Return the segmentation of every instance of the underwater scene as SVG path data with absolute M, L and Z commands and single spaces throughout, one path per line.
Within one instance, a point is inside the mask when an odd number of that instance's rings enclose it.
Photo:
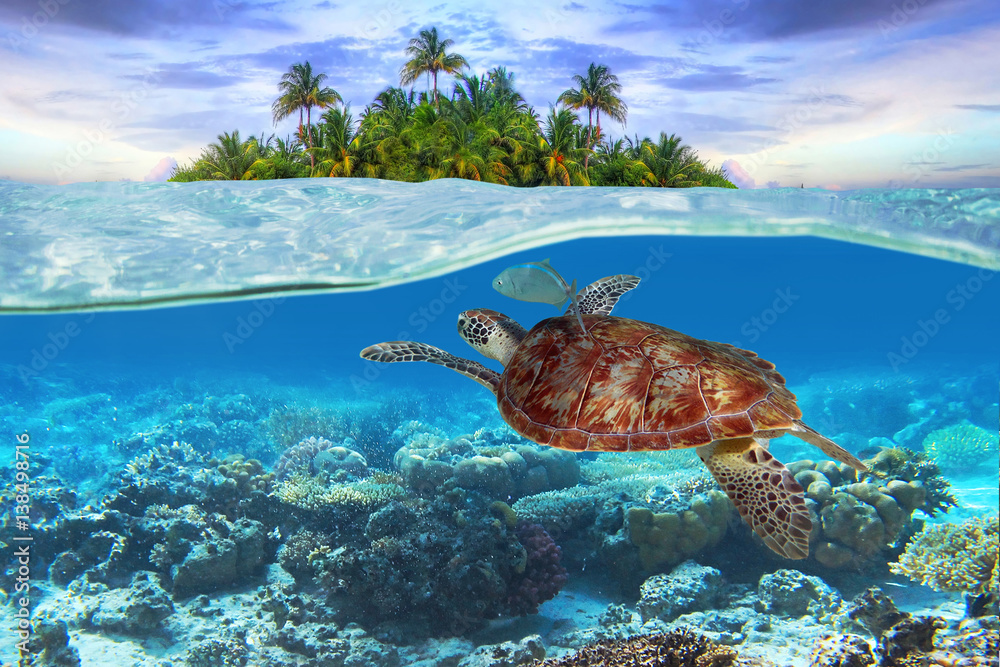
M 659 0 L 460 3 L 434 0 L 2 0 L 0 21 L 0 667 L 1000 667 L 1000 67 L 1000 4 L 992 0 Z
M 995 665 L 997 656 L 998 366 L 997 198 L 994 191 L 638 191 L 544 193 L 453 181 L 420 184 L 301 180 L 275 183 L 0 185 L 5 224 L 0 325 L 0 422 L 7 449 L 3 462 L 3 663 L 58 665 L 333 665 L 417 666 L 610 665 Z M 550 298 L 553 273 L 580 292 Z M 496 284 L 516 277 L 520 292 Z

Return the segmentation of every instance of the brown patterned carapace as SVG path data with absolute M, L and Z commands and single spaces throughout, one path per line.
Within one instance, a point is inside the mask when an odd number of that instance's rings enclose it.
M 801 416 L 793 395 L 784 385 L 785 379 L 774 370 L 774 365 L 749 352 L 728 345 L 700 340 L 657 325 L 618 317 L 588 315 L 583 318 L 590 335 L 585 337 L 568 317 L 546 319 L 529 331 L 508 365 L 498 387 L 498 404 L 502 417 L 526 436 L 539 443 L 570 450 L 614 451 L 661 450 L 701 446 L 717 440 L 752 436 L 759 432 L 791 429 Z

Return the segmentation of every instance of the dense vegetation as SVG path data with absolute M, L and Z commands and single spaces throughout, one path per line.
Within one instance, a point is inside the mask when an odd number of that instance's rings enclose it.
M 661 133 L 658 140 L 637 137 L 612 140 L 605 136 L 601 123 L 602 115 L 624 125 L 628 107 L 620 98 L 621 84 L 605 65 L 591 64 L 586 73 L 572 77 L 576 86 L 563 91 L 544 118 L 517 93 L 513 74 L 498 66 L 482 76 L 465 74 L 468 64 L 462 56 L 447 52 L 453 40 L 441 40 L 433 28 L 409 42 L 408 60 L 399 73 L 402 86 L 412 84 L 425 75 L 434 82 L 426 93 L 391 86 L 378 94 L 356 119 L 337 91 L 325 85 L 326 74 L 314 73 L 308 62 L 293 65 L 282 77 L 272 111 L 274 123 L 299 113 L 297 137 L 241 137 L 239 131 L 221 134 L 191 165 L 177 168 L 170 181 L 270 179 L 304 177 L 371 177 L 412 182 L 451 177 L 517 186 L 582 185 L 682 187 L 701 186 L 734 187 L 718 168 L 709 168 L 678 135 Z M 454 83 L 450 97 L 438 92 L 438 74 L 453 75 Z M 322 110 L 317 124 L 312 123 L 312 108 Z M 586 122 L 576 115 L 586 109 Z

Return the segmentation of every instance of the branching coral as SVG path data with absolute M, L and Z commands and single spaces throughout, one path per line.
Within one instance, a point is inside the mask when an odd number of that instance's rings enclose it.
M 369 479 L 345 483 L 330 484 L 322 477 L 314 477 L 297 474 L 275 486 L 275 494 L 281 501 L 313 512 L 338 508 L 371 511 L 395 499 L 405 497 L 405 492 L 399 485 L 375 479 Z
M 891 571 L 904 575 L 915 581 L 940 591 L 951 592 L 964 592 L 974 595 L 987 593 L 998 594 L 998 561 L 1000 549 L 998 545 L 998 516 L 971 519 L 958 524 L 944 524 L 927 527 L 907 547 L 898 562 L 890 564 Z
M 605 640 L 584 648 L 568 656 L 531 663 L 531 667 L 628 667 L 642 665 L 680 667 L 729 667 L 736 664 L 737 654 L 733 649 L 717 644 L 686 629 L 668 633 L 635 637 L 623 640 Z
M 968 422 L 964 422 L 931 432 L 923 442 L 924 451 L 944 470 L 951 472 L 972 472 L 987 462 L 996 466 L 1000 436 L 995 432 L 991 432 Z

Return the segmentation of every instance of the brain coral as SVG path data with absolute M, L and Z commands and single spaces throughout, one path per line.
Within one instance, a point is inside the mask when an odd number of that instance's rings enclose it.
M 998 588 L 998 516 L 970 519 L 958 524 L 944 524 L 926 527 L 906 548 L 898 562 L 890 564 L 890 569 L 897 574 L 904 574 L 911 579 L 940 591 L 965 592 L 974 595 L 991 593 L 995 596 L 1000 595 Z
M 986 464 L 996 465 L 1000 437 L 996 432 L 992 432 L 974 425 L 968 421 L 931 432 L 923 441 L 924 451 L 944 470 L 950 472 L 971 472 Z
M 883 450 L 869 464 L 872 469 L 888 470 L 884 477 L 858 482 L 854 470 L 845 465 L 829 461 L 814 462 L 809 460 L 791 462 L 788 468 L 805 490 L 814 525 L 811 537 L 811 558 L 828 567 L 839 568 L 879 562 L 891 546 L 896 544 L 905 535 L 914 511 L 918 509 L 933 515 L 938 504 L 950 497 L 937 486 L 948 483 L 936 476 L 937 468 L 919 468 L 928 474 L 920 475 L 908 474 L 896 475 L 914 467 L 898 463 L 914 453 L 903 450 Z M 929 488 L 932 483 L 937 493 L 933 498 Z
M 347 447 L 337 445 L 324 438 L 308 437 L 283 452 L 275 468 L 275 475 L 278 480 L 284 480 L 297 473 L 312 475 L 326 472 L 331 478 L 341 481 L 352 478 L 364 477 L 367 472 L 367 462 L 361 454 Z M 346 438 L 344 442 L 348 445 L 353 444 L 352 438 Z

